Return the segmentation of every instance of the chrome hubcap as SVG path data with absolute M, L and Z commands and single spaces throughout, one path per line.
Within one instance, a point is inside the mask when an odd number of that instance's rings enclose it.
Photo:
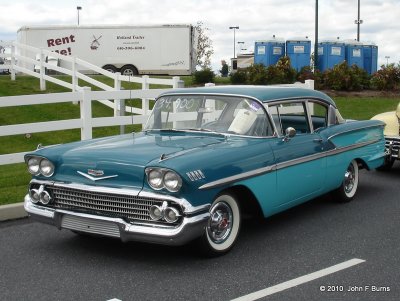
M 346 170 L 344 184 L 344 189 L 346 193 L 349 193 L 353 190 L 355 182 L 355 173 L 353 164 L 350 164 L 347 171 Z
M 215 243 L 219 244 L 224 242 L 228 237 L 231 232 L 232 228 L 233 220 L 233 214 L 231 209 L 229 205 L 224 202 L 220 202 L 215 204 L 210 213 L 210 217 L 207 229 L 210 239 Z
M 133 70 L 129 69 L 126 69 L 123 73 L 123 75 L 128 76 L 133 76 L 134 74 Z

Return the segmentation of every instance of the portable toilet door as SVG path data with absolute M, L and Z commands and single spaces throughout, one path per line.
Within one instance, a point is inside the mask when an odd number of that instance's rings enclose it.
M 319 70 L 323 72 L 328 69 L 332 69 L 336 65 L 342 63 L 345 59 L 345 43 L 337 40 L 327 40 L 325 41 L 321 41 L 318 45 L 318 62 L 317 66 Z
M 346 49 L 345 53 L 346 53 L 345 57 L 347 62 L 349 66 L 356 65 L 360 68 L 364 69 L 364 64 L 363 47 L 362 43 L 352 40 L 348 40 L 344 43 L 346 44 Z
M 285 53 L 285 44 L 284 40 L 278 39 L 274 37 L 274 38 L 270 40 L 260 41 L 255 41 L 254 56 L 254 64 L 262 64 L 267 67 L 271 65 L 275 65 L 278 61 Z
M 364 43 L 363 47 L 364 65 L 364 69 L 369 73 L 367 74 L 371 75 L 377 71 L 378 50 L 378 47 L 373 43 Z
M 301 38 L 299 39 L 291 39 L 286 41 L 286 55 L 290 58 L 291 66 L 299 72 L 302 68 L 306 66 L 310 66 L 311 45 L 311 41 L 307 38 Z

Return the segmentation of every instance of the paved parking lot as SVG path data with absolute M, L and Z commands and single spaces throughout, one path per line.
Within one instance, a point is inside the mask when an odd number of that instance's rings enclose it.
M 27 219 L 0 223 L 0 300 L 197 300 L 264 300 L 400 300 L 400 197 L 400 163 L 390 172 L 362 172 L 358 196 L 352 203 L 338 204 L 328 195 L 268 219 L 260 221 L 245 220 L 238 243 L 229 255 L 212 259 L 204 259 L 197 256 L 193 246 L 175 248 L 137 243 L 124 243 L 114 240 L 78 236 L 66 230 L 60 231 L 53 227 L 31 221 Z

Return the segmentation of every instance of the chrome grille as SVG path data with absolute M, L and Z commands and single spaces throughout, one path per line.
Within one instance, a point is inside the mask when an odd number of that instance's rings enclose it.
M 385 138 L 385 146 L 387 154 L 394 158 L 400 158 L 400 138 L 386 137 Z
M 140 197 L 132 195 L 124 195 L 108 193 L 89 191 L 66 187 L 54 186 L 46 186 L 45 189 L 51 193 L 53 200 L 47 207 L 91 214 L 117 218 L 122 218 L 128 221 L 153 222 L 148 212 L 149 208 L 153 205 L 161 206 L 164 200 Z M 161 220 L 156 222 L 171 225 L 164 221 Z

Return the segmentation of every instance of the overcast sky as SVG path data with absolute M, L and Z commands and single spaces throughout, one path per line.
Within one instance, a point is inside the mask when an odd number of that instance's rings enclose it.
M 244 48 L 253 49 L 255 40 L 265 40 L 275 35 L 286 39 L 296 37 L 308 37 L 314 41 L 315 0 L 247 0 L 243 1 L 231 0 L 78 0 L 0 0 L 1 21 L 0 28 L 0 40 L 14 40 L 18 29 L 25 25 L 38 25 L 77 24 L 77 6 L 81 6 L 80 21 L 81 25 L 102 24 L 119 24 L 140 25 L 163 24 L 194 24 L 201 20 L 210 29 L 209 35 L 212 40 L 215 53 L 211 59 L 214 70 L 220 69 L 220 59 L 229 60 L 233 55 L 233 32 L 228 26 L 240 26 L 236 33 L 236 41 L 245 41 Z M 389 62 L 399 63 L 400 59 L 400 0 L 361 0 L 361 41 L 373 41 L 379 48 L 378 65 L 386 64 L 386 56 L 390 56 Z M 319 0 L 319 40 L 340 37 L 340 39 L 357 39 L 357 26 L 353 23 L 357 18 L 357 0 Z

